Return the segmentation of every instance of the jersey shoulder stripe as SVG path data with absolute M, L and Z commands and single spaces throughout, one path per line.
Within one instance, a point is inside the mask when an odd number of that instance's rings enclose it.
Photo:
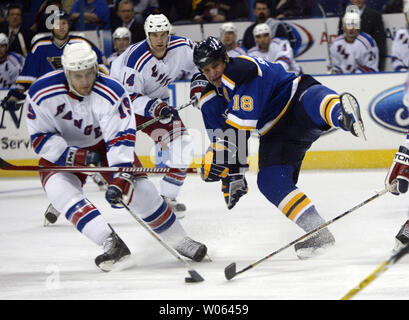
M 109 95 L 113 97 L 114 100 L 119 100 L 123 95 L 125 91 L 125 90 L 121 84 L 116 80 L 111 77 L 101 74 L 98 78 L 96 84 L 97 85 L 102 89 L 102 87 L 104 91 L 109 92 Z
M 16 66 L 21 65 L 22 67 L 23 63 L 23 57 L 20 55 L 14 52 L 9 52 L 8 55 L 9 59 L 12 64 Z
M 376 47 L 376 43 L 375 41 L 370 35 L 363 32 L 362 32 L 358 35 L 357 40 L 360 40 L 367 48 Z
M 38 79 L 30 88 L 28 93 L 31 98 L 35 103 L 39 104 L 45 99 L 55 95 L 67 92 L 67 88 L 65 84 L 66 80 L 63 70 L 57 70 L 59 71 L 54 71 L 46 74 Z
M 144 40 L 132 46 L 132 47 L 128 52 L 127 56 L 125 58 L 125 64 L 126 66 L 137 70 L 140 71 L 145 63 L 150 59 L 153 57 L 149 49 L 149 47 L 146 41 L 147 40 Z
M 49 37 L 45 37 L 47 38 L 42 38 L 36 41 L 33 45 L 31 51 L 31 52 L 33 55 L 36 51 L 37 50 L 41 48 L 45 48 L 45 46 L 48 46 L 53 44 L 51 38 Z
M 192 48 L 192 44 L 191 43 L 187 38 L 175 36 L 171 36 L 168 47 L 168 51 L 171 50 L 172 50 L 178 47 L 185 46 Z

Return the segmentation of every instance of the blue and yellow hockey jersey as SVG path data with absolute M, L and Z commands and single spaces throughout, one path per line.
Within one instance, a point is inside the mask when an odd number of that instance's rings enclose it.
M 226 68 L 222 77 L 222 88 L 216 88 L 210 84 L 206 87 L 201 96 L 200 104 L 206 129 L 224 129 L 228 125 L 241 130 L 250 130 L 257 129 L 261 136 L 265 134 L 274 127 L 288 110 L 299 83 L 300 79 L 294 73 L 286 72 L 280 64 L 268 62 L 260 58 L 245 56 L 240 56 L 236 58 L 231 58 Z

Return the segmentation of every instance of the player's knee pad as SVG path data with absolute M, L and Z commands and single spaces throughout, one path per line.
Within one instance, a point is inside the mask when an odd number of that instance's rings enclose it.
M 154 184 L 147 178 L 143 177 L 139 178 L 136 178 L 133 184 L 134 190 L 133 196 L 129 206 L 133 212 L 139 215 L 143 218 L 149 215 L 154 211 L 162 204 L 163 200 L 160 196 Z
M 266 198 L 276 206 L 278 206 L 284 197 L 296 188 L 293 178 L 294 172 L 294 167 L 290 166 L 270 166 L 264 168 L 260 170 L 258 174 L 257 179 L 258 188 Z
M 169 153 L 170 159 L 166 163 L 167 166 L 174 168 L 185 168 L 189 166 L 193 159 L 194 153 L 194 146 L 192 137 L 189 134 L 185 133 L 173 140 L 169 145 Z
M 69 173 L 56 173 L 49 177 L 47 181 L 44 186 L 45 192 L 46 190 L 47 197 L 57 211 L 64 213 L 75 203 L 79 201 L 84 198 L 84 194 L 82 188 L 82 184 L 80 180 L 76 175 Z

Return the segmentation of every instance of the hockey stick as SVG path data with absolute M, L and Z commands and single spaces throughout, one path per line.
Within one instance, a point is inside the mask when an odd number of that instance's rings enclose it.
M 150 125 L 159 121 L 160 120 L 165 118 L 166 117 L 158 116 L 141 124 L 136 127 L 136 131 L 139 131 L 144 129 Z M 193 97 L 190 101 L 182 105 L 175 108 L 178 112 L 179 111 L 189 106 L 190 105 L 192 105 L 197 102 L 195 101 L 197 100 L 196 97 Z
M 115 172 L 142 173 L 153 174 L 161 174 L 166 173 L 179 172 L 179 169 L 175 168 L 156 168 L 134 167 L 99 167 L 77 166 L 70 167 L 60 166 L 20 166 L 11 164 L 0 157 L 0 169 L 4 170 L 15 171 L 27 171 L 50 172 L 48 171 L 57 172 L 67 172 L 90 173 Z M 187 168 L 186 171 L 188 173 L 197 173 L 197 168 Z
M 135 220 L 146 230 L 166 249 L 174 256 L 180 261 L 183 262 L 188 269 L 190 276 L 185 278 L 185 282 L 191 283 L 204 281 L 204 278 L 195 270 L 191 266 L 174 248 L 170 246 L 157 234 L 139 217 L 134 213 L 131 210 L 128 205 L 124 203 L 122 199 L 119 199 L 120 204 L 124 207 Z M 104 184 L 106 190 L 108 186 L 108 183 L 103 176 L 99 172 L 97 174 Z
M 262 262 L 268 259 L 286 249 L 298 242 L 304 239 L 340 219 L 350 213 L 372 201 L 377 198 L 385 194 L 389 191 L 389 188 L 385 188 L 385 189 L 377 193 L 371 197 L 350 209 L 334 218 L 324 223 L 318 227 L 307 233 L 294 240 L 286 245 L 275 251 L 260 259 L 239 271 L 236 271 L 236 263 L 234 262 L 227 266 L 224 271 L 226 279 L 230 280 L 236 276 L 256 266 Z
M 361 291 L 368 285 L 376 279 L 383 273 L 387 271 L 390 267 L 401 259 L 405 255 L 409 252 L 409 243 L 402 248 L 391 256 L 388 260 L 385 261 L 381 264 L 371 273 L 355 287 L 349 291 L 339 300 L 349 300 L 355 296 L 355 295 Z
M 321 12 L 324 19 L 324 29 L 327 36 L 327 49 L 329 64 L 330 70 L 332 70 L 333 66 L 332 58 L 330 52 L 330 36 L 328 32 L 328 29 L 326 19 L 327 18 L 326 15 L 325 11 L 322 6 L 321 4 L 317 3 L 317 5 L 319 8 Z

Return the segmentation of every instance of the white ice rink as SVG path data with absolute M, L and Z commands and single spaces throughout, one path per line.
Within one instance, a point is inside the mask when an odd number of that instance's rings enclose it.
M 76 299 L 193 300 L 284 300 L 315 299 L 338 300 L 390 256 L 395 234 L 406 220 L 409 206 L 409 194 L 398 197 L 388 194 L 384 195 L 337 221 L 329 227 L 336 237 L 336 246 L 325 254 L 310 260 L 299 260 L 291 247 L 228 282 L 224 276 L 224 267 L 235 261 L 239 270 L 285 245 L 303 234 L 302 230 L 288 220 L 261 195 L 257 188 L 255 174 L 248 174 L 249 194 L 242 198 L 235 208 L 229 212 L 225 206 L 219 183 L 204 183 L 195 175 L 188 177 L 180 197 L 189 210 L 181 222 L 192 237 L 207 244 L 212 261 L 191 264 L 206 280 L 201 283 L 186 284 L 183 279 L 188 275 L 186 267 L 169 253 L 124 210 L 112 210 L 104 199 L 104 195 L 90 180 L 85 187 L 86 193 L 131 249 L 133 265 L 125 270 L 108 273 L 101 272 L 94 264 L 94 259 L 102 250 L 83 236 L 62 216 L 54 226 L 43 227 L 43 212 L 49 204 L 37 178 L 0 179 L 0 299 Z M 298 185 L 312 200 L 323 217 L 329 220 L 362 202 L 384 188 L 383 183 L 387 169 L 377 170 L 302 171 Z M 359 294 L 354 299 L 409 299 L 409 257 L 404 257 Z M 159 181 L 157 176 L 151 179 L 157 186 Z

